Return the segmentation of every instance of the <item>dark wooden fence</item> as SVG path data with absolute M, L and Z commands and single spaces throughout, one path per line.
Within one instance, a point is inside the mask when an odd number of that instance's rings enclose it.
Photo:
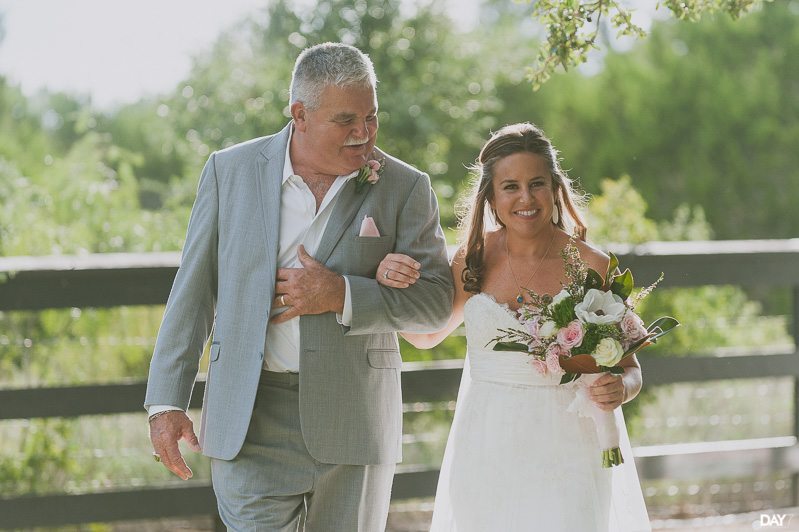
M 683 382 L 791 376 L 794 380 L 794 430 L 792 436 L 734 441 L 668 445 L 635 449 L 636 461 L 641 479 L 714 477 L 727 464 L 734 464 L 735 473 L 787 472 L 793 475 L 794 505 L 799 505 L 797 486 L 799 478 L 799 354 L 795 347 L 787 352 L 775 353 L 749 352 L 734 356 L 707 355 L 682 358 L 650 358 L 645 360 L 646 386 Z M 84 257 L 0 257 L 0 311 L 31 310 L 72 307 L 109 307 L 125 305 L 156 305 L 165 303 L 180 257 L 174 253 L 88 255 Z M 630 267 L 641 284 L 653 281 L 662 270 L 667 276 L 661 286 L 731 285 L 777 287 L 792 292 L 791 326 L 795 339 L 799 333 L 799 240 L 787 240 L 651 243 L 639 246 L 615 248 L 623 267 Z M 172 487 L 151 487 L 90 493 L 0 498 L 0 525 L 1 529 L 202 515 L 208 515 L 216 509 L 212 488 L 199 480 Z M 119 384 L 0 390 L 0 420 L 80 416 L 142 412 L 145 382 L 128 382 Z M 406 403 L 448 401 L 455 399 L 462 361 L 441 361 L 429 363 L 406 363 L 403 369 L 403 392 Z M 394 483 L 393 500 L 434 496 L 438 471 L 399 467 Z M 191 407 L 200 407 L 204 382 L 197 381 Z

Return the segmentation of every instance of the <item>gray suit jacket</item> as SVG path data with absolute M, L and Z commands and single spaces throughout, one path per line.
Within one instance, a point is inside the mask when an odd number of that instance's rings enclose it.
M 351 328 L 338 324 L 334 313 L 300 317 L 300 413 L 303 435 L 311 455 L 322 463 L 379 464 L 401 461 L 401 362 L 395 330 L 430 331 L 443 327 L 451 311 L 453 288 L 435 197 L 427 175 L 386 154 L 385 169 L 379 181 L 356 192 L 354 178 L 341 191 L 315 258 L 349 279 L 353 313 Z M 145 405 L 170 404 L 187 409 L 203 349 L 215 323 L 202 417 L 201 444 L 205 455 L 230 460 L 238 454 L 248 429 L 263 361 L 264 344 L 275 283 L 282 171 L 290 125 L 277 134 L 249 141 L 212 154 L 202 172 L 179 269 L 167 303 L 151 363 Z M 379 262 L 389 252 L 406 253 L 421 262 L 421 279 L 409 289 L 390 289 L 373 280 Z M 382 237 L 358 237 L 364 215 L 373 217 Z

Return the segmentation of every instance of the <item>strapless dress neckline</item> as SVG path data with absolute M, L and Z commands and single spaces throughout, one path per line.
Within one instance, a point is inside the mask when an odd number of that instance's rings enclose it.
M 493 341 L 501 334 L 500 329 L 519 329 L 523 326 L 516 317 L 516 312 L 510 309 L 507 304 L 497 302 L 492 295 L 481 292 L 469 298 L 464 307 L 464 320 L 466 331 L 471 378 L 476 381 L 489 382 L 519 386 L 559 385 L 560 377 L 556 375 L 543 375 L 531 364 L 532 360 L 529 354 L 525 352 L 493 351 Z

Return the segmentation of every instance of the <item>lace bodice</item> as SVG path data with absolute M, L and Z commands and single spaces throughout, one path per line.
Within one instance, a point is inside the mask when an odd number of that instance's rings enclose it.
M 464 307 L 464 316 L 470 365 L 471 378 L 476 381 L 496 382 L 520 385 L 559 385 L 559 376 L 541 375 L 530 363 L 530 356 L 525 353 L 494 351 L 492 340 L 499 335 L 498 329 L 520 328 L 521 325 L 507 305 L 499 304 L 490 294 L 480 293 L 469 298 Z

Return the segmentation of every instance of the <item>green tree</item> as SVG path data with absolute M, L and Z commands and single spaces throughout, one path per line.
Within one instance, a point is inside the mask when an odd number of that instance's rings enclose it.
M 0 255 L 42 255 L 178 249 L 182 241 L 188 211 L 186 207 L 152 212 L 141 210 L 138 196 L 139 186 L 132 169 L 141 157 L 110 143 L 107 135 L 92 133 L 81 138 L 65 156 L 53 160 L 46 170 L 32 177 L 23 175 L 11 164 L 0 165 L 0 182 L 9 183 L 9 188 L 1 187 L 5 208 L 0 211 Z
M 164 104 L 154 99 L 141 101 L 121 108 L 111 115 L 98 117 L 97 130 L 109 135 L 110 142 L 137 156 L 129 161 L 130 167 L 138 183 L 138 197 L 141 208 L 156 211 L 162 209 L 175 192 L 173 184 L 177 181 L 184 181 L 189 175 L 186 161 L 191 159 L 184 135 L 180 137 L 177 129 L 168 121 L 170 109 Z M 190 201 L 190 198 L 183 197 L 182 201 Z
M 645 30 L 633 20 L 633 10 L 627 7 L 627 3 L 619 0 L 528 0 L 532 5 L 532 17 L 546 29 L 546 40 L 541 45 L 535 65 L 527 68 L 528 77 L 536 90 L 549 79 L 558 66 L 566 70 L 586 62 L 592 50 L 599 50 L 602 32 L 615 31 L 617 37 L 624 36 L 641 38 L 646 35 Z M 762 4 L 762 0 L 663 0 L 654 5 L 656 10 L 662 5 L 668 9 L 674 17 L 680 20 L 697 22 L 706 14 L 727 13 L 733 20 Z
M 32 108 L 31 102 L 25 97 L 17 87 L 9 84 L 5 77 L 0 76 L 0 156 L 22 172 L 40 172 L 45 165 L 44 156 L 53 151 L 53 143 L 42 128 L 41 119 Z
M 787 3 L 773 3 L 739 21 L 701 22 L 693 25 L 663 24 L 654 27 L 650 40 L 630 54 L 613 54 L 607 59 L 606 68 L 594 81 L 598 84 L 595 102 L 605 102 L 608 113 L 585 124 L 596 141 L 568 153 L 587 165 L 593 176 L 628 174 L 636 176 L 636 188 L 650 201 L 655 219 L 666 218 L 678 204 L 687 201 L 702 205 L 717 236 L 723 238 L 795 237 L 799 214 L 791 205 L 799 195 L 799 180 L 795 179 L 797 161 L 793 147 L 799 131 L 799 96 L 794 81 L 799 75 L 799 64 L 792 59 L 799 53 L 799 28 L 796 11 Z

